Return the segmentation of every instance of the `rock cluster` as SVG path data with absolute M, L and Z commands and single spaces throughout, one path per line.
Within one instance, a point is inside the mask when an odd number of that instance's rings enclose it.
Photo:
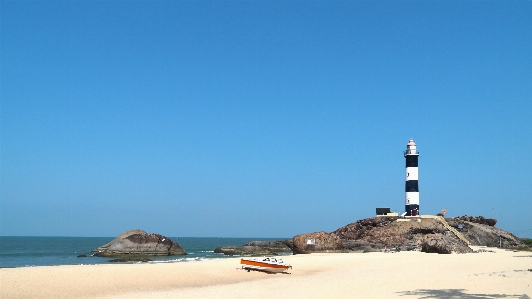
M 214 250 L 215 253 L 222 253 L 226 255 L 273 255 L 277 254 L 281 252 L 291 252 L 293 247 L 292 240 L 276 240 L 274 241 L 254 241 L 246 243 L 241 247 L 237 246 L 231 246 L 219 247 Z
M 496 219 L 468 215 L 446 219 L 430 217 L 413 218 L 385 217 L 374 217 L 360 220 L 342 227 L 330 233 L 324 232 L 316 232 L 297 235 L 292 240 L 264 241 L 255 241 L 247 243 L 242 247 L 232 246 L 218 248 L 214 251 L 230 255 L 265 255 L 291 251 L 295 254 L 300 254 L 318 252 L 365 252 L 388 251 L 416 251 L 445 254 L 454 253 L 468 253 L 473 251 L 462 237 L 469 241 L 471 245 L 512 248 L 523 245 L 522 241 L 510 233 L 494 227 Z M 454 227 L 460 237 L 449 227 Z
M 455 228 L 471 242 L 471 245 L 478 246 L 498 247 L 507 248 L 514 248 L 519 246 L 523 246 L 523 242 L 513 234 L 495 227 L 490 223 L 496 223 L 496 220 L 487 218 L 479 217 L 469 218 L 473 216 L 462 216 L 450 219 L 446 219 L 449 225 Z M 463 219 L 473 219 L 475 222 L 466 221 Z
M 473 223 L 483 224 L 486 225 L 494 227 L 497 222 L 497 220 L 493 218 L 485 218 L 482 216 L 469 216 L 465 215 L 463 216 L 459 216 L 451 219 L 454 221 L 465 221 Z
M 241 246 L 243 247 L 235 246 L 227 246 L 223 247 L 219 247 L 214 250 L 214 253 L 222 253 L 226 255 L 270 255 L 273 253 L 272 252 L 263 248 L 256 246 Z
M 414 218 L 409 221 L 397 221 L 399 217 L 374 217 L 360 220 L 338 229 L 332 233 L 339 236 L 342 240 L 346 249 L 353 251 L 360 251 L 367 252 L 387 250 L 402 251 L 416 251 L 445 253 L 456 252 L 461 253 L 472 252 L 468 245 L 445 228 L 442 223 L 436 219 L 428 218 L 418 219 Z
M 166 237 L 158 234 L 149 234 L 141 230 L 131 230 L 123 233 L 118 237 L 112 241 L 93 250 L 95 256 L 108 257 L 122 257 L 126 255 L 150 256 L 155 255 L 185 255 L 186 252 L 180 245 Z
M 284 240 L 262 241 L 255 241 L 249 242 L 244 244 L 244 246 L 255 246 L 266 249 L 272 252 L 288 252 L 292 251 L 293 245 L 293 240 L 289 239 L 290 240 Z

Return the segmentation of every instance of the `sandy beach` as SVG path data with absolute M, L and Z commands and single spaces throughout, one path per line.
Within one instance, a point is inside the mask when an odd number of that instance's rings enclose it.
M 525 294 L 532 297 L 532 253 L 507 251 L 494 248 L 484 248 L 495 252 L 444 255 L 413 252 L 387 253 L 314 254 L 283 257 L 285 261 L 293 266 L 290 275 L 240 271 L 238 258 L 162 264 L 123 264 L 9 268 L 0 269 L 0 298 L 98 298 L 102 299 L 141 298 L 251 298 L 321 298 L 516 298 L 520 298 Z

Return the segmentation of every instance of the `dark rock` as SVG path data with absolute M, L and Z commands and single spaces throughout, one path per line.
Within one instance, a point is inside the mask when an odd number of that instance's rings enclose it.
M 238 255 L 242 254 L 243 250 L 241 247 L 233 246 L 224 246 L 226 247 L 221 247 L 215 248 L 214 253 L 219 253 L 227 255 Z
M 245 246 L 241 247 L 235 246 L 227 246 L 225 247 L 219 247 L 214 250 L 214 253 L 222 253 L 225 255 L 272 255 L 276 253 L 274 253 L 264 248 L 257 246 Z
M 375 244 L 362 240 L 342 240 L 343 245 L 344 249 L 356 252 L 379 252 L 384 250 L 386 246 L 384 244 L 380 243 Z
M 76 256 L 79 258 L 83 258 L 88 256 L 83 254 L 81 255 Z
M 421 252 L 432 253 L 446 254 L 455 253 L 469 253 L 473 251 L 466 243 L 458 239 L 450 238 L 443 234 L 430 234 L 423 237 L 421 244 Z
M 293 254 L 302 254 L 316 252 L 345 252 L 343 243 L 339 236 L 331 233 L 321 232 L 316 232 L 312 233 L 298 235 L 293 238 Z
M 493 226 L 492 223 L 496 223 L 496 219 L 486 218 L 481 216 L 477 217 L 471 216 L 463 216 L 450 219 L 447 219 L 448 223 L 464 235 L 471 243 L 471 245 L 478 246 L 498 247 L 507 248 L 515 248 L 523 245 L 524 243 L 516 236 L 508 232 Z M 463 219 L 470 219 L 476 222 L 467 221 Z
M 452 220 L 457 221 L 466 221 L 468 222 L 481 224 L 491 226 L 495 226 L 495 225 L 497 222 L 497 220 L 492 218 L 485 218 L 482 216 L 469 216 L 465 215 L 463 216 L 459 216 L 452 219 Z
M 385 227 L 395 222 L 399 217 L 375 217 L 373 218 L 369 218 L 363 219 L 353 223 L 349 224 L 334 231 L 333 234 L 337 235 L 343 240 L 356 240 L 365 238 L 372 231 L 377 228 Z
M 151 260 L 145 257 L 139 256 L 135 256 L 137 257 L 127 257 L 110 260 L 107 262 L 147 262 L 151 261 Z
M 394 251 L 420 251 L 445 253 L 450 252 L 469 252 L 467 244 L 445 228 L 439 220 L 431 218 L 413 218 L 408 221 L 398 221 L 398 217 L 377 217 L 360 220 L 338 229 L 332 233 L 341 237 L 345 249 L 353 251 L 360 251 L 367 252 L 387 250 Z
M 337 235 L 342 241 L 346 250 L 367 252 L 384 250 L 405 251 L 416 250 L 426 252 L 448 253 L 452 252 L 459 253 L 473 252 L 468 245 L 447 228 L 436 218 L 416 218 L 398 219 L 398 217 L 375 217 L 360 220 L 335 230 L 332 234 Z M 447 223 L 464 236 L 472 245 L 497 247 L 501 245 L 505 248 L 516 248 L 524 245 L 520 239 L 508 232 L 494 227 L 496 219 L 479 216 L 461 216 L 450 219 L 446 219 Z
M 255 241 L 249 242 L 244 244 L 244 246 L 253 246 L 262 248 L 271 252 L 291 252 L 293 247 L 293 241 L 291 240 L 276 240 L 272 241 Z
M 94 256 L 109 257 L 120 257 L 126 255 L 146 256 L 155 255 L 162 255 L 166 256 L 171 255 L 185 255 L 186 253 L 180 245 L 166 237 L 158 234 L 149 234 L 141 230 L 134 230 L 125 232 L 109 243 L 92 250 L 95 253 Z

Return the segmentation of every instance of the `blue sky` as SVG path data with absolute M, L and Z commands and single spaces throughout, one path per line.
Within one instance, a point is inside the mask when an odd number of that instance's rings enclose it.
M 419 146 L 420 213 L 435 214 L 446 208 L 449 216 L 474 215 L 497 218 L 499 227 L 520 236 L 532 237 L 532 35 L 532 1 L 9 1 L 1 0 L 1 147 L 0 234 L 31 236 L 116 236 L 124 231 L 137 228 L 169 236 L 240 237 L 290 237 L 302 233 L 334 230 L 356 220 L 373 216 L 377 207 L 388 207 L 400 212 L 404 210 L 405 161 L 402 153 L 411 137 Z

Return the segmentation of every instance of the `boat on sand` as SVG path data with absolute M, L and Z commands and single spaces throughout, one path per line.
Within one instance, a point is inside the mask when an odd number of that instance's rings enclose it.
M 261 271 L 271 273 L 282 273 L 292 267 L 292 266 L 285 264 L 282 259 L 275 258 L 271 257 L 261 257 L 257 258 L 242 258 L 240 262 L 242 269 L 248 270 Z

